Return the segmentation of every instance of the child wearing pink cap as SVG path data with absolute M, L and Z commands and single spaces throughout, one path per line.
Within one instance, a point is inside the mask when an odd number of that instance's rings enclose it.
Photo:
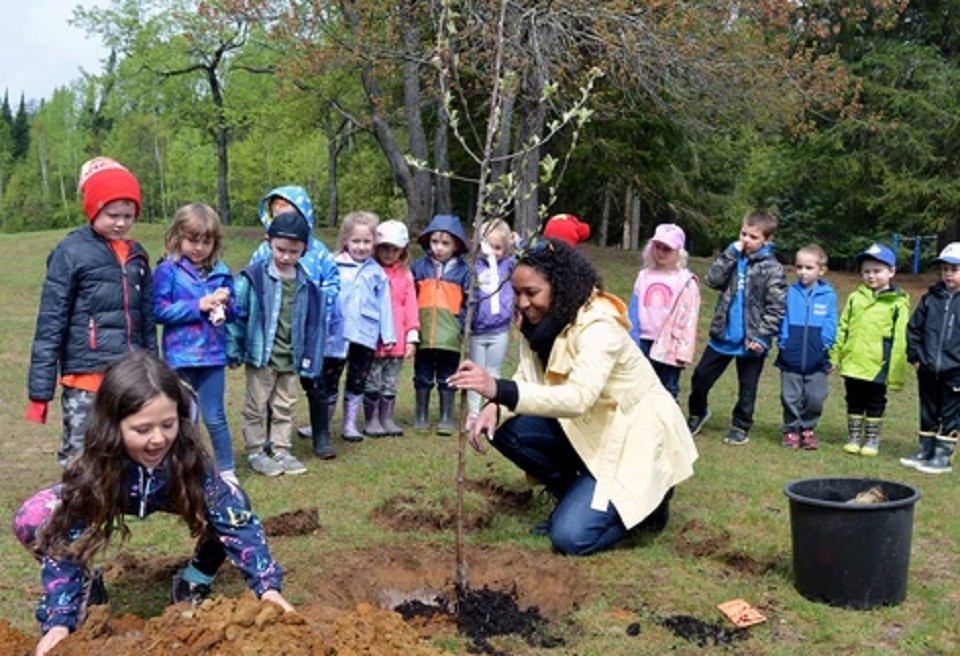
M 701 301 L 697 278 L 687 267 L 688 255 L 685 249 L 685 233 L 676 224 L 659 224 L 643 251 L 643 266 L 637 276 L 629 308 L 629 316 L 631 323 L 630 335 L 648 358 L 664 387 L 677 399 L 679 395 L 679 380 L 682 369 L 692 362 L 695 353 L 697 328 Z
M 63 429 L 62 446 L 56 455 L 61 467 L 81 451 L 87 418 L 107 365 L 135 349 L 157 350 L 155 323 L 152 310 L 152 276 L 146 251 L 139 243 L 125 238 L 141 210 L 141 190 L 136 177 L 118 162 L 105 157 L 97 157 L 85 163 L 81 169 L 78 185 L 88 223 L 67 235 L 49 254 L 32 349 L 28 383 L 29 403 L 25 417 L 31 422 L 46 423 L 48 403 L 53 399 L 58 381 L 62 387 L 61 396 Z

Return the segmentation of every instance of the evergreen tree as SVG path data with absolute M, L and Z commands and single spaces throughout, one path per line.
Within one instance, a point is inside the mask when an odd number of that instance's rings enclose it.
M 30 140 L 29 130 L 30 132 L 29 118 L 26 108 L 24 95 L 21 94 L 18 110 L 12 124 L 12 133 L 14 144 L 13 156 L 16 161 L 24 158 L 28 152 Z

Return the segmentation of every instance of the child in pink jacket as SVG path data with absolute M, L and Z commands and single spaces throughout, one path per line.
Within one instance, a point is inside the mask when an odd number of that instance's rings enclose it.
M 697 278 L 687 267 L 688 256 L 685 248 L 685 234 L 681 228 L 673 224 L 660 224 L 643 251 L 644 264 L 637 276 L 630 304 L 631 336 L 651 362 L 660 380 L 675 399 L 679 397 L 679 380 L 682 369 L 694 360 L 700 304 L 700 295 Z
M 420 327 L 415 285 L 409 266 L 408 231 L 404 223 L 393 219 L 379 224 L 376 231 L 376 244 L 375 257 L 388 276 L 394 328 L 398 341 L 388 349 L 382 342 L 378 344 L 366 382 L 364 398 L 365 425 L 363 433 L 369 437 L 402 436 L 404 431 L 393 421 L 399 375 L 404 361 L 414 356 Z

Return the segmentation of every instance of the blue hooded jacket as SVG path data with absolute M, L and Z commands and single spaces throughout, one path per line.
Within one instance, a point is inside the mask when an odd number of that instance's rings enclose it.
M 260 201 L 258 210 L 264 229 L 268 228 L 272 220 L 270 212 L 270 201 L 274 198 L 281 198 L 292 204 L 307 221 L 310 231 L 310 236 L 307 250 L 299 261 L 309 276 L 323 291 L 329 317 L 340 288 L 339 271 L 327 247 L 313 235 L 314 223 L 314 211 L 312 203 L 305 189 L 299 186 L 288 185 L 278 187 L 268 192 Z M 248 264 L 269 260 L 271 255 L 269 242 L 264 241 L 255 251 Z
M 824 280 L 818 280 L 808 289 L 798 281 L 789 287 L 787 294 L 786 311 L 778 339 L 778 355 L 774 365 L 784 371 L 800 374 L 809 374 L 830 369 L 829 351 L 836 339 L 838 323 L 837 296 L 831 285 Z

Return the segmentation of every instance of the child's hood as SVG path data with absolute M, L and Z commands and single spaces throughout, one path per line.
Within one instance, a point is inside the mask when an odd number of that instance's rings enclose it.
M 314 211 L 312 203 L 307 192 L 303 187 L 294 185 L 276 187 L 261 198 L 258 208 L 260 219 L 266 229 L 272 219 L 269 206 L 271 199 L 279 197 L 294 205 L 307 222 L 312 234 L 314 226 Z
M 423 247 L 426 252 L 430 253 L 430 235 L 434 232 L 442 231 L 447 232 L 454 236 L 459 242 L 456 254 L 464 253 L 467 249 L 467 241 L 465 232 L 460 220 L 457 216 L 440 214 L 435 216 L 425 230 L 421 232 L 418 238 L 418 243 Z

